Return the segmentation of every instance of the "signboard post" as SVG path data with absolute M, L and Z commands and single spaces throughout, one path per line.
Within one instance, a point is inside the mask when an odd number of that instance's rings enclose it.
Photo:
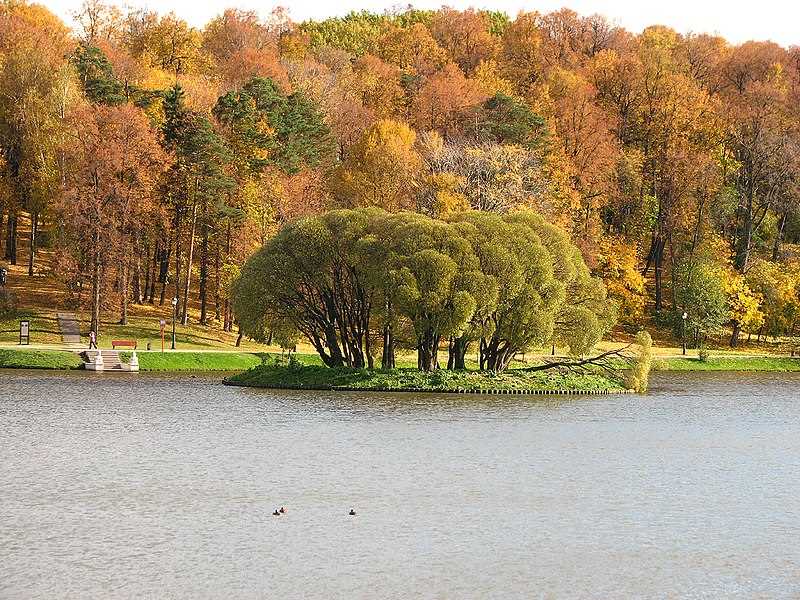
M 165 347 L 164 337 L 165 327 L 166 323 L 164 319 L 160 319 L 160 330 L 161 344 L 161 348 L 162 354 L 164 351 L 164 345 Z
M 19 345 L 29 345 L 30 339 L 30 334 L 29 332 L 30 328 L 30 324 L 29 320 L 20 320 L 20 338 Z

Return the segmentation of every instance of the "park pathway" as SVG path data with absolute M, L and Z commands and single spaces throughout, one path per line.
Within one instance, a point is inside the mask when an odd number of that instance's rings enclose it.
M 62 342 L 64 345 L 71 346 L 81 346 L 80 332 L 78 320 L 74 313 L 65 313 L 57 313 L 59 327 L 61 332 Z

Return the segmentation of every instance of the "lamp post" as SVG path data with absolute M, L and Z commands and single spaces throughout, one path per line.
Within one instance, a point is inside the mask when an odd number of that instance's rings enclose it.
M 176 317 L 178 300 L 177 297 L 173 297 L 172 302 L 173 311 L 172 322 L 172 334 L 171 349 L 174 350 L 176 349 Z
M 686 356 L 686 320 L 688 316 L 687 312 L 683 312 L 682 317 L 682 354 Z

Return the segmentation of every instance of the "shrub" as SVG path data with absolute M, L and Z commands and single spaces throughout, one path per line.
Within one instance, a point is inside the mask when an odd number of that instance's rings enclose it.
M 636 341 L 638 348 L 638 353 L 631 369 L 625 373 L 625 384 L 628 389 L 632 389 L 639 393 L 643 393 L 647 390 L 649 382 L 649 376 L 652 366 L 652 339 L 650 335 L 647 331 L 642 331 L 637 334 Z

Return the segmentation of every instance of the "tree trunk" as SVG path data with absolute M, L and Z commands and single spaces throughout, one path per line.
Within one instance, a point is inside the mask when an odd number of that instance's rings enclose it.
M 171 255 L 172 255 L 172 235 L 170 235 L 167 240 L 167 247 L 163 249 L 159 257 L 160 264 L 159 269 L 159 280 L 162 284 L 160 293 L 159 306 L 163 306 L 165 299 L 165 290 L 167 285 Z
M 157 262 L 157 255 L 155 255 L 151 265 L 148 265 L 149 283 L 147 290 L 147 302 L 152 305 L 155 303 L 155 292 L 157 273 L 158 266 Z M 156 243 L 156 252 L 159 252 L 159 245 Z
M 783 240 L 788 214 L 789 213 L 783 212 L 779 221 L 778 228 L 772 252 L 772 262 L 778 262 L 781 257 L 781 248 Z
M 28 276 L 33 276 L 34 272 L 34 268 L 36 248 L 36 241 L 38 229 L 38 213 L 32 212 L 31 217 L 29 244 Z
M 182 256 L 180 240 L 180 213 L 178 208 L 176 208 L 175 229 L 174 234 L 175 248 L 175 267 L 174 296 L 177 301 L 177 306 L 173 309 L 176 315 L 180 315 L 181 304 L 180 303 L 181 298 L 180 287 L 180 279 L 182 263 Z
M 417 350 L 418 348 L 418 369 L 427 372 L 435 370 L 438 366 L 438 349 L 439 337 L 429 328 L 424 331 L 422 337 L 418 339 Z
M 238 328 L 238 334 L 237 339 L 235 345 L 237 348 L 240 347 L 241 341 L 242 341 L 243 333 L 240 325 Z
M 150 244 L 149 241 L 145 244 L 144 253 L 146 260 L 146 267 L 144 273 L 145 278 L 144 283 L 143 303 L 151 302 L 152 297 L 151 294 L 151 274 L 154 273 L 154 261 L 150 261 Z
M 394 341 L 393 332 L 391 323 L 385 323 L 383 331 L 383 345 L 381 361 L 381 370 L 390 370 L 395 368 L 396 364 L 395 360 Z
M 225 299 L 223 302 L 223 331 L 230 332 L 230 305 L 229 300 Z
M 453 370 L 465 370 L 465 357 L 469 346 L 469 342 L 464 335 L 457 338 L 451 338 L 449 349 L 448 364 L 448 369 Z
M 209 253 L 209 249 L 208 228 L 205 217 L 202 227 L 201 253 L 199 290 L 200 296 L 200 322 L 203 326 L 207 324 L 207 300 Z
M 148 265 L 149 281 L 149 285 L 147 288 L 147 300 L 150 305 L 154 304 L 155 294 L 155 287 L 157 278 L 157 274 L 159 274 L 160 265 L 162 257 L 161 254 L 161 246 L 160 239 L 157 239 L 155 245 L 152 261 L 148 261 L 153 264 Z
M 663 300 L 663 258 L 664 240 L 658 240 L 656 249 L 656 253 L 654 257 L 655 277 L 655 299 L 654 309 L 656 313 L 660 312 L 662 310 Z
M 188 255 L 186 275 L 184 285 L 182 315 L 181 321 L 183 325 L 188 325 L 188 302 L 191 279 L 191 275 L 193 259 L 195 237 L 196 231 L 197 203 L 193 203 L 192 208 L 192 219 L 190 233 L 190 241 Z
M 369 332 L 368 329 L 365 335 L 365 353 L 367 360 L 367 368 L 371 370 L 374 369 L 374 358 L 372 355 L 371 341 L 370 339 Z
M 141 252 L 142 254 L 140 237 L 137 236 L 135 247 L 135 265 L 133 277 L 133 297 L 136 304 L 142 304 L 143 298 L 141 276 Z
M 123 259 L 122 270 L 122 283 L 121 290 L 122 296 L 121 313 L 119 325 L 128 325 L 128 301 L 129 279 L 129 257 L 126 255 Z
M 91 317 L 90 331 L 94 331 L 97 334 L 99 334 L 100 301 L 100 280 L 101 258 L 101 252 L 99 240 L 99 231 L 95 228 L 93 234 L 92 269 L 92 294 Z
M 11 265 L 17 265 L 17 248 L 16 244 L 17 226 L 17 214 L 9 214 L 7 224 L 5 259 L 9 261 Z
M 214 295 L 215 315 L 215 319 L 218 323 L 221 317 L 220 308 L 220 270 L 221 266 L 220 261 L 220 250 L 218 240 L 215 244 L 215 274 Z
M 752 199 L 749 195 L 745 206 L 741 209 L 743 213 L 742 218 L 743 221 L 739 243 L 736 249 L 735 264 L 736 270 L 740 273 L 744 273 L 747 268 L 752 240 L 753 226 L 753 203 Z
M 730 341 L 729 343 L 730 347 L 734 348 L 738 346 L 739 336 L 741 331 L 741 327 L 738 321 L 734 321 Z

